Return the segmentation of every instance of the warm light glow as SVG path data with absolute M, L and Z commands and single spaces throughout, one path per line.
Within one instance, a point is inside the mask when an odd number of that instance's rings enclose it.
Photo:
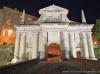
M 1 29 L 1 33 L 0 44 L 15 44 L 16 33 L 15 29 L 16 30 L 14 27 L 14 26 L 11 20 L 7 19 L 9 20 L 6 20 Z
M 94 44 L 96 45 L 97 43 L 95 40 Z
M 50 61 L 59 62 L 60 62 L 62 58 L 61 54 L 61 50 L 60 45 L 55 43 L 51 43 L 48 47 L 48 58 L 47 59 L 50 63 Z
M 7 25 L 11 25 L 12 23 L 12 21 L 8 19 L 7 22 L 6 20 Z
M 5 30 L 3 30 L 3 36 L 6 36 L 7 31 Z
M 28 21 L 32 21 L 32 18 L 30 17 L 28 17 Z
M 8 33 L 12 34 L 10 33 L 14 32 L 12 30 L 8 30 Z

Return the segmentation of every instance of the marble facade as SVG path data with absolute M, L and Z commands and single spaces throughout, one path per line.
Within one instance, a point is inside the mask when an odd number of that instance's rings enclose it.
M 95 60 L 95 58 L 93 46 L 92 37 L 92 33 L 91 31 L 94 25 L 92 24 L 77 23 L 69 20 L 66 16 L 68 14 L 68 10 L 61 7 L 54 5 L 52 5 L 47 7 L 39 10 L 40 15 L 41 15 L 39 19 L 31 25 L 28 25 L 24 23 L 24 19 L 20 20 L 23 21 L 20 23 L 24 25 L 16 26 L 16 41 L 15 46 L 14 57 L 12 61 L 12 63 L 17 63 L 15 62 L 29 60 L 38 58 L 43 59 L 45 59 L 47 56 L 47 48 L 51 43 L 55 43 L 60 45 L 62 52 L 64 49 L 65 57 L 68 59 L 72 58 L 70 57 L 70 53 L 73 58 L 77 58 L 76 56 L 76 52 L 79 51 L 81 52 L 81 57 L 85 59 Z M 25 10 L 24 13 L 22 16 L 24 17 L 25 15 Z

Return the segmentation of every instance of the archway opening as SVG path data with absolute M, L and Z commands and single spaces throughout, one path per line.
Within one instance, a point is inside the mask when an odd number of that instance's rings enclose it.
M 79 51 L 77 51 L 76 54 L 77 59 L 81 59 L 81 52 Z
M 4 42 L 3 41 L 3 45 L 6 45 L 8 43 Z
M 48 45 L 48 54 L 47 61 L 52 62 L 60 62 L 62 59 L 62 55 L 60 45 L 56 43 L 52 43 Z

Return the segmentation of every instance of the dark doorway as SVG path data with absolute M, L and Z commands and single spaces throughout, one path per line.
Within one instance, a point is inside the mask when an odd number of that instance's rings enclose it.
M 77 59 L 81 59 L 81 52 L 79 51 L 77 51 L 76 54 Z
M 8 43 L 4 42 L 3 41 L 3 45 L 6 45 Z

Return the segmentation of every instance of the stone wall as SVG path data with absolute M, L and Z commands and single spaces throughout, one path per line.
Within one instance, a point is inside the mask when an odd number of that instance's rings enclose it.
M 22 11 L 19 11 L 19 10 L 6 7 L 3 7 L 3 9 L 0 9 L 0 25 L 3 25 L 4 22 L 9 19 L 12 20 L 12 21 L 14 25 L 18 25 L 19 24 L 21 19 Z M 34 21 L 38 19 L 39 18 L 26 13 L 25 20 L 26 24 L 27 23 Z M 3 18 L 3 16 L 4 16 L 4 17 Z
M 3 24 L 6 20 L 10 19 L 11 20 L 12 20 L 14 25 L 19 23 L 20 22 L 20 18 L 21 12 L 14 9 L 9 8 L 7 7 L 3 7 L 4 17 L 5 15 L 4 20 Z
M 6 7 L 4 7 L 3 10 L 5 17 L 4 16 L 4 21 L 8 20 L 8 19 L 12 20 L 13 24 L 15 25 L 19 25 L 21 19 L 22 13 L 22 11 L 19 11 L 19 10 Z M 31 15 L 26 13 L 25 16 L 25 23 L 27 23 L 31 21 L 37 20 L 37 17 Z
M 22 11 L 19 11 L 19 10 L 6 7 L 3 7 L 3 9 L 0 9 L 0 44 L 15 44 L 15 36 L 16 38 L 15 31 L 15 26 L 13 25 L 21 25 L 19 24 L 21 19 Z M 37 20 L 37 17 L 30 15 L 26 13 L 25 18 L 25 23 L 30 23 L 28 22 L 35 20 L 33 21 Z M 12 32 L 14 33 L 9 36 L 6 37 L 6 39 L 4 35 L 5 31 L 4 33 L 5 29 L 7 32 L 10 30 L 14 31 Z M 11 20 L 11 24 L 10 27 L 7 23 L 8 20 Z
M 2 25 L 3 21 L 3 11 L 4 10 L 0 9 L 0 27 Z

